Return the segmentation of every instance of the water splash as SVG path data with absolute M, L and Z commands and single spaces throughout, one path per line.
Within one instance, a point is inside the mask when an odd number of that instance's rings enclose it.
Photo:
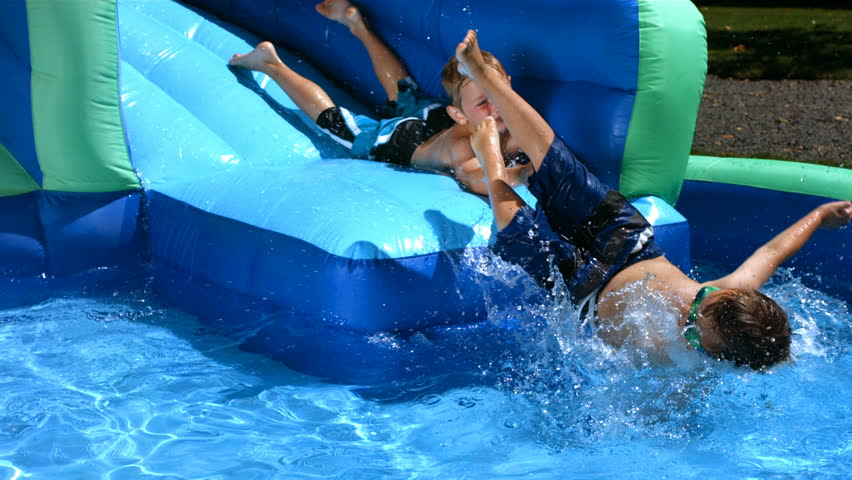
M 746 386 L 757 373 L 706 357 L 685 347 L 678 322 L 681 314 L 675 301 L 667 294 L 649 289 L 648 280 L 629 285 L 619 302 L 623 315 L 621 323 L 606 334 L 619 339 L 617 349 L 584 328 L 583 320 L 568 299 L 567 291 L 557 271 L 550 272 L 556 286 L 552 291 L 544 292 L 521 270 L 488 252 L 475 251 L 465 256 L 464 267 L 484 276 L 488 317 L 493 324 L 506 323 L 508 319 L 521 326 L 514 335 L 519 349 L 501 360 L 497 388 L 530 403 L 536 411 L 534 423 L 539 443 L 559 451 L 579 446 L 586 448 L 602 442 L 620 442 L 626 438 L 698 441 L 714 434 L 714 425 L 719 424 L 719 405 L 728 402 L 720 390 L 755 396 L 739 408 L 766 404 L 766 392 L 754 393 Z M 849 338 L 849 313 L 845 303 L 805 287 L 789 270 L 781 270 L 767 287 L 767 293 L 777 298 L 790 313 L 796 337 L 793 347 L 798 356 L 823 357 L 844 351 L 843 341 L 831 338 Z M 826 333 L 834 330 L 844 330 L 845 334 L 836 337 Z M 711 273 L 714 267 L 702 268 L 693 273 Z
M 793 334 L 791 350 L 794 358 L 817 358 L 829 360 L 840 354 L 845 350 L 850 332 L 850 311 L 847 303 L 839 299 L 827 295 L 807 285 L 803 278 L 797 276 L 794 269 L 780 269 L 764 288 L 766 294 L 777 301 L 788 314 Z

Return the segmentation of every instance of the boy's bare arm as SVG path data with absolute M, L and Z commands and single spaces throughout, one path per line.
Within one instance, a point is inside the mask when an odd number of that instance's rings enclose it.
M 465 158 L 472 156 L 467 137 L 462 139 L 456 138 L 459 136 L 454 127 L 443 131 L 429 138 L 423 143 L 413 152 L 411 160 L 411 166 L 422 169 L 443 172 L 448 172 L 453 169 L 454 162 L 454 158 L 460 155 L 458 145 L 462 145 L 467 149 L 467 153 L 462 152 L 461 155 Z
M 469 132 L 460 127 L 453 127 L 432 137 L 418 147 L 412 156 L 411 165 L 416 168 L 451 173 L 469 189 L 473 192 L 480 195 L 488 195 L 487 185 L 484 178 L 484 172 L 471 147 Z M 510 185 L 515 186 L 525 183 L 527 179 L 532 173 L 532 166 L 523 166 L 523 168 L 517 168 L 507 169 Z
M 818 207 L 779 234 L 752 254 L 746 261 L 731 274 L 717 280 L 706 283 L 723 288 L 758 289 L 763 285 L 781 264 L 802 248 L 818 228 L 833 229 L 839 228 L 848 224 L 852 218 L 852 202 L 846 201 L 838 201 L 824 204 Z

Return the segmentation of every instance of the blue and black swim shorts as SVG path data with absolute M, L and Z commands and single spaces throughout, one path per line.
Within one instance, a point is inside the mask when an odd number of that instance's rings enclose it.
M 400 165 L 409 165 L 415 149 L 431 137 L 452 126 L 453 122 L 446 112 L 445 104 L 424 95 L 409 77 L 398 82 L 399 91 L 397 100 L 388 102 L 383 109 L 383 118 L 377 120 L 367 116 L 354 114 L 345 108 L 336 106 L 321 112 L 316 122 L 319 128 L 338 143 L 349 149 L 355 158 L 373 159 L 379 161 Z

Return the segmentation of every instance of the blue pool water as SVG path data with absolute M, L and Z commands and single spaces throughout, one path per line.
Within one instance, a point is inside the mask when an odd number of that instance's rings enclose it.
M 4 279 L 5 291 L 21 290 L 0 311 L 0 478 L 90 479 L 185 478 L 223 479 L 314 478 L 366 479 L 651 478 L 776 479 L 847 478 L 852 468 L 850 313 L 846 303 L 805 286 L 792 272 L 781 272 L 766 289 L 791 313 L 796 361 L 763 375 L 687 355 L 662 366 L 648 366 L 646 357 L 610 349 L 593 340 L 567 334 L 565 312 L 555 315 L 530 339 L 526 354 L 508 360 L 499 358 L 468 379 L 436 377 L 389 389 L 366 391 L 353 386 L 331 384 L 294 372 L 280 363 L 240 350 L 237 342 L 209 330 L 190 315 L 158 304 L 146 278 L 127 280 L 116 286 L 87 275 L 61 284 L 46 279 L 26 288 Z M 666 313 L 647 306 L 638 309 L 637 321 L 660 322 Z

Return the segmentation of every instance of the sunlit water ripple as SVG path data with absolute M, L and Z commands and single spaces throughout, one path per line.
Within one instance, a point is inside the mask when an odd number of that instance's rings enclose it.
M 850 470 L 850 315 L 847 304 L 803 285 L 792 272 L 782 272 L 765 289 L 792 314 L 795 361 L 760 375 L 686 353 L 667 366 L 651 366 L 645 357 L 613 349 L 579 334 L 571 308 L 551 305 L 524 309 L 527 320 L 541 323 L 525 339 L 529 346 L 521 356 L 495 361 L 487 381 L 440 389 L 441 377 L 414 386 L 396 400 L 369 399 L 353 386 L 328 384 L 289 370 L 283 364 L 240 350 L 236 341 L 208 332 L 193 316 L 159 305 L 144 284 L 107 294 L 63 287 L 38 304 L 0 311 L 0 479 L 27 478 L 73 479 L 184 478 L 228 479 L 307 478 L 566 478 L 705 478 L 845 478 Z M 644 321 L 665 321 L 665 312 L 645 308 Z

